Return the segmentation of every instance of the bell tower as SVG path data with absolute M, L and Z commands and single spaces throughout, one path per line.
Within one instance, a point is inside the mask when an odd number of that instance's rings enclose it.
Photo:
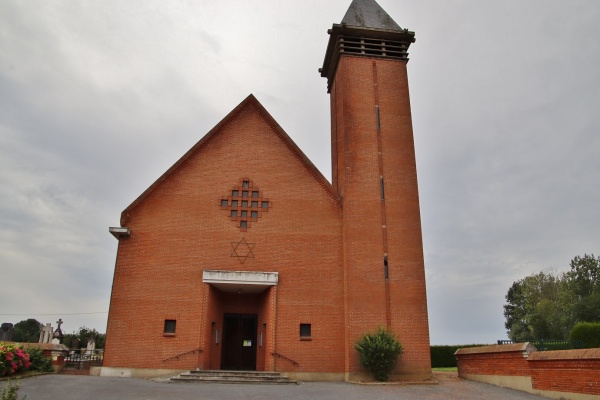
M 373 0 L 353 0 L 341 23 L 332 26 L 323 66 L 319 71 L 327 79 L 331 105 L 332 175 L 334 188 L 343 199 L 343 232 L 344 248 L 346 373 L 348 380 L 359 379 L 362 373 L 354 344 L 366 331 L 373 331 L 379 326 L 388 328 L 396 334 L 404 349 L 395 371 L 396 378 L 428 378 L 431 374 L 430 349 L 423 252 L 416 166 L 407 75 L 408 48 L 415 40 L 414 32 L 403 29 Z

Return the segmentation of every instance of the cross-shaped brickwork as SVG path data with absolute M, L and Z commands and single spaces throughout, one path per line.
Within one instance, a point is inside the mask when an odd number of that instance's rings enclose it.
M 250 228 L 252 223 L 257 221 L 261 218 L 263 213 L 267 212 L 271 206 L 271 202 L 263 196 L 259 189 L 255 186 L 251 180 L 243 178 L 239 184 L 233 187 L 229 193 L 221 198 L 220 203 L 221 210 L 226 210 L 231 221 L 234 221 L 236 225 L 243 232 Z

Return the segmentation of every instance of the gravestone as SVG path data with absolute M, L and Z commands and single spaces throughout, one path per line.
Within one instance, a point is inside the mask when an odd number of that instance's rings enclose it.
M 46 325 L 41 329 L 39 339 L 39 343 L 51 343 L 53 335 L 53 330 L 50 323 L 46 323 Z
M 3 323 L 0 328 L 0 341 L 12 341 L 13 329 L 13 324 L 11 323 Z
M 90 336 L 88 340 L 86 348 L 86 352 L 91 353 L 93 353 L 95 349 L 95 338 L 94 336 Z

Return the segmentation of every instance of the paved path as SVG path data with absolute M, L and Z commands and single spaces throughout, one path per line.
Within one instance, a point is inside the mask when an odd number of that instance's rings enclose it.
M 423 399 L 456 400 L 471 399 L 502 400 L 545 399 L 542 397 L 482 383 L 460 380 L 453 374 L 435 374 L 440 384 L 418 385 L 362 385 L 347 383 L 338 383 L 308 382 L 297 385 L 251 385 L 206 383 L 202 384 L 177 384 L 130 378 L 114 378 L 60 375 L 45 375 L 21 380 L 19 396 L 27 395 L 27 400 L 78 400 L 82 399 L 125 400 L 141 399 L 146 400 L 193 400 L 242 399 L 252 400 L 285 399 L 311 400 L 316 399 L 369 400 L 402 400 Z M 4 386 L 7 382 L 0 382 Z

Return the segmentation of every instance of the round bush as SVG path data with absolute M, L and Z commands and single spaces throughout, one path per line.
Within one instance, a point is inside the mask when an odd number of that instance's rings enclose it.
M 4 343 L 0 342 L 0 377 L 13 375 L 19 372 L 27 370 L 31 365 L 28 354 L 19 346 L 17 346 L 11 343 Z
M 570 336 L 570 340 L 581 340 L 584 348 L 600 348 L 600 323 L 596 322 L 595 323 L 589 322 L 580 322 L 575 325 L 571 331 Z
M 380 381 L 386 381 L 389 375 L 393 370 L 396 364 L 398 357 L 402 352 L 402 346 L 397 340 L 394 334 L 385 329 L 379 327 L 376 332 L 364 334 L 362 338 L 356 343 L 355 348 L 360 354 L 360 361 L 361 365 L 374 375 L 375 380 Z

